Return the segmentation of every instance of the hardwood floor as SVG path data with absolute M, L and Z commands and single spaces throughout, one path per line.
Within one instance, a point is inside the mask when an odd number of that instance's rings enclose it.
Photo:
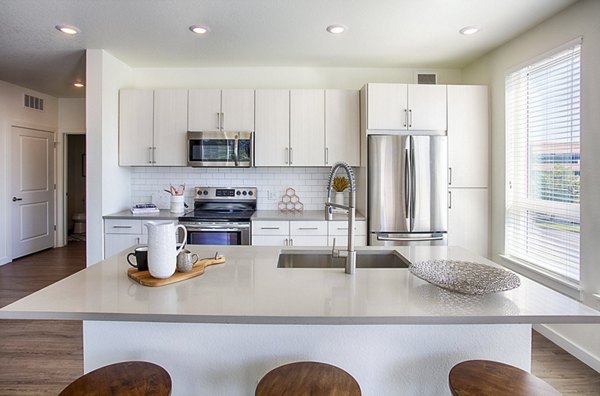
M 0 320 L 0 396 L 11 395 L 56 395 L 73 380 L 83 374 L 82 331 L 81 321 L 54 321 Z M 85 242 L 72 242 L 67 247 L 48 250 L 16 260 L 12 263 L 0 267 L 0 307 L 10 303 L 78 271 L 85 268 Z M 532 333 L 532 373 L 550 384 L 565 395 L 592 396 L 600 396 L 600 374 L 579 361 L 536 332 Z

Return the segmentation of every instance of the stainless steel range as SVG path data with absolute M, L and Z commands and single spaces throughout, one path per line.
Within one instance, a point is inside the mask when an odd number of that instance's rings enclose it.
M 251 245 L 250 224 L 250 219 L 256 209 L 257 197 L 257 189 L 253 187 L 195 187 L 194 210 L 178 218 L 179 222 L 187 228 L 187 244 L 216 245 Z

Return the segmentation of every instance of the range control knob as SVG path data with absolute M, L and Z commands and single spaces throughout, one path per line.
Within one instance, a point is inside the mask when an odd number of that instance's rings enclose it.
M 208 195 L 208 191 L 206 190 L 204 190 L 203 193 L 204 195 Z
M 236 195 L 240 196 L 239 195 L 241 194 L 239 190 L 237 192 L 236 190 Z
M 249 191 L 248 194 L 249 196 L 253 196 L 253 191 Z
M 244 191 L 243 190 L 242 195 L 246 196 L 248 194 L 246 193 L 248 192 Z

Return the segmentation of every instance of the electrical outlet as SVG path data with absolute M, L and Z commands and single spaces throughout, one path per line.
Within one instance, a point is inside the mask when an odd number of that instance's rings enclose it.
M 276 193 L 274 191 L 270 190 L 266 190 L 266 197 L 268 201 L 275 201 L 277 198 Z

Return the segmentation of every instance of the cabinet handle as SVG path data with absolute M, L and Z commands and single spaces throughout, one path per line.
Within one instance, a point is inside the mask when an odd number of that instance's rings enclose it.
M 289 148 L 286 147 L 285 150 L 285 164 L 289 164 Z
M 137 241 L 136 244 L 140 244 L 141 243 L 140 238 L 141 237 L 137 237 L 136 240 Z
M 148 163 L 151 164 L 152 164 L 152 157 L 153 155 L 152 150 L 152 146 L 150 146 L 149 148 L 148 146 L 149 154 L 149 158 Z
M 326 147 L 325 150 L 325 165 L 329 164 L 328 163 L 328 147 Z
M 156 159 L 155 161 L 156 153 L 156 148 L 154 145 L 152 148 L 152 163 L 155 164 L 156 164 Z
M 449 191 L 448 194 L 449 201 L 448 208 L 451 209 L 452 207 L 452 191 Z
M 261 227 L 262 230 L 278 230 L 281 228 L 279 227 Z
M 412 109 L 410 109 L 409 112 L 409 128 L 412 128 Z
M 289 164 L 292 165 L 293 163 L 293 149 L 291 146 L 289 149 Z
M 220 114 L 221 116 L 221 118 L 220 125 L 222 131 L 224 128 L 224 113 L 222 112 Z
M 133 227 L 130 225 L 114 225 L 113 228 L 116 229 L 130 229 Z
M 406 127 L 407 127 L 407 120 L 408 116 L 407 113 L 407 109 L 404 109 L 404 115 L 403 126 Z
M 222 113 L 218 112 L 216 114 L 216 122 L 217 130 L 220 130 L 221 128 L 221 119 L 220 114 Z
M 448 176 L 449 180 L 448 184 L 451 185 L 452 185 L 452 167 L 449 167 L 449 172 Z
M 318 230 L 318 227 L 299 227 L 298 230 Z
M 341 230 L 339 231 L 344 230 L 348 230 L 348 227 L 337 227 L 337 230 Z

